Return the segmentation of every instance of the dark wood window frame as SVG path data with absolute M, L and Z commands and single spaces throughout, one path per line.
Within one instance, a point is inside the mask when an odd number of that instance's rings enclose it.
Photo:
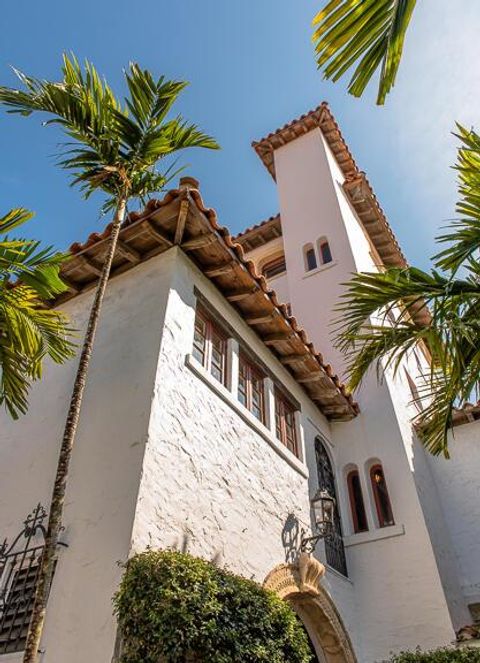
M 293 453 L 298 458 L 299 454 L 295 415 L 297 408 L 277 389 L 275 389 L 274 397 L 275 399 L 275 430 L 277 439 Z
M 315 250 L 312 244 L 307 244 L 304 248 L 305 271 L 309 272 L 314 270 L 318 268 L 317 262 L 317 258 Z
M 382 465 L 376 462 L 370 469 L 370 480 L 377 514 L 378 522 L 380 528 L 391 526 L 395 524 L 387 486 Z
M 265 423 L 266 419 L 265 412 L 265 383 L 264 385 L 265 376 L 261 369 L 259 368 L 241 352 L 239 354 L 239 365 L 238 396 L 239 400 L 261 423 Z
M 194 336 L 192 353 L 195 359 L 217 380 L 223 385 L 227 385 L 227 345 L 228 335 L 218 325 L 205 310 L 201 308 L 197 308 L 195 317 Z
M 359 472 L 358 469 L 351 469 L 347 475 L 347 482 L 350 506 L 353 524 L 353 528 L 355 533 L 365 532 L 369 530 L 368 523 L 361 485 Z M 356 488 L 355 484 L 356 479 L 358 483 Z
M 262 269 L 262 273 L 264 277 L 268 279 L 281 274 L 286 271 L 286 264 L 285 257 L 286 256 L 282 255 L 268 261 L 263 265 Z
M 319 248 L 319 253 L 322 265 L 328 264 L 333 262 L 333 258 L 329 242 L 326 238 L 322 238 L 319 242 L 318 246 Z

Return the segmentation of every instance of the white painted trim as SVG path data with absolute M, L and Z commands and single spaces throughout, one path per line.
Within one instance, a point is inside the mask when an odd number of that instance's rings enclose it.
M 320 265 L 320 266 L 304 274 L 302 278 L 305 279 L 328 269 L 337 265 L 337 261 L 333 261 L 328 263 Z
M 375 529 L 372 531 L 363 532 L 344 537 L 344 547 L 350 547 L 363 544 L 400 536 L 405 534 L 405 529 L 404 525 L 393 525 L 387 527 Z
M 305 478 L 308 479 L 309 473 L 306 465 L 276 439 L 275 435 L 263 424 L 247 409 L 239 402 L 227 388 L 212 377 L 198 361 L 189 353 L 185 359 L 185 365 L 227 404 L 252 428 L 283 458 L 287 461 L 289 465 Z

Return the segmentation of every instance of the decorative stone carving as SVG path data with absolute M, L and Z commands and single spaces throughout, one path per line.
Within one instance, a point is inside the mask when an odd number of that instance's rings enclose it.
M 325 573 L 325 566 L 307 553 L 300 553 L 296 562 L 292 564 L 280 564 L 269 573 L 264 582 L 264 587 L 274 592 L 283 599 L 289 602 L 302 620 L 316 649 L 319 660 L 324 660 L 328 663 L 356 663 L 356 658 L 349 637 L 338 612 L 332 600 L 324 588 L 320 585 L 320 581 Z

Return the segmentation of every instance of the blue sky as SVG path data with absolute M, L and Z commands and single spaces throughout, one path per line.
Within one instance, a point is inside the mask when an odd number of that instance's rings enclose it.
M 144 0 L 140 3 L 117 0 L 83 0 L 79 3 L 32 0 L 2 5 L 3 30 L 0 46 L 0 82 L 14 85 L 10 64 L 36 76 L 58 78 L 62 50 L 73 50 L 79 58 L 89 57 L 119 93 L 123 92 L 122 68 L 132 59 L 159 75 L 189 80 L 191 85 L 180 99 L 177 110 L 215 136 L 223 148 L 220 152 L 191 151 L 182 156 L 190 174 L 198 177 L 206 204 L 216 208 L 221 222 L 236 232 L 278 211 L 275 185 L 249 144 L 327 99 L 360 167 L 365 170 L 410 261 L 425 268 L 434 249 L 433 238 L 443 223 L 453 216 L 456 195 L 455 174 L 449 167 L 455 160 L 455 141 L 450 134 L 456 120 L 480 128 L 480 42 L 478 35 L 480 4 L 477 0 L 423 0 L 419 2 L 408 37 L 404 62 L 394 92 L 383 109 L 373 106 L 373 91 L 360 101 L 345 93 L 345 83 L 332 84 L 323 81 L 315 66 L 310 38 L 310 20 L 325 0 Z M 28 232 L 62 249 L 105 225 L 98 216 L 99 200 L 83 201 L 78 190 L 69 188 L 67 175 L 56 168 L 53 157 L 60 137 L 56 130 L 42 127 L 38 117 L 24 119 L 2 113 L 0 183 L 2 210 L 21 205 L 37 211 Z

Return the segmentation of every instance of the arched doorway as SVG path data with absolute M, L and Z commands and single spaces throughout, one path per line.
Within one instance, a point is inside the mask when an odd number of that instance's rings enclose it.
M 325 567 L 317 560 L 302 552 L 294 564 L 280 564 L 271 571 L 264 582 L 264 587 L 273 591 L 282 598 L 290 603 L 300 618 L 306 629 L 316 654 L 319 663 L 356 663 L 356 659 L 349 636 L 331 598 L 319 583 L 325 572 Z

